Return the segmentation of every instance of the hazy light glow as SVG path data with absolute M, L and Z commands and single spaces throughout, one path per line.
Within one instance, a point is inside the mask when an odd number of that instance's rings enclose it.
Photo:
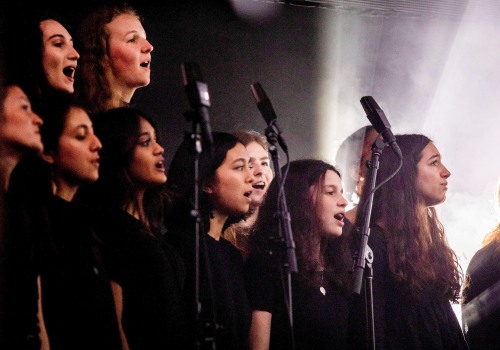
M 323 11 L 323 39 L 319 45 L 323 51 L 323 79 L 319 82 L 318 117 L 318 153 L 333 162 L 338 146 L 345 137 L 358 128 L 369 123 L 359 103 L 360 97 L 368 95 L 373 96 L 388 117 L 394 133 L 416 132 L 425 134 L 434 140 L 443 157 L 443 161 L 452 173 L 446 202 L 436 207 L 446 231 L 450 245 L 455 251 L 465 272 L 471 257 L 480 248 L 483 237 L 495 226 L 499 219 L 495 214 L 494 196 L 500 172 L 500 118 L 498 104 L 500 88 L 500 47 L 496 44 L 500 39 L 500 20 L 477 20 L 491 17 L 491 8 L 474 4 L 467 9 L 462 20 L 433 18 L 411 17 L 396 13 L 389 15 L 367 15 L 362 11 Z M 459 306 L 453 306 L 460 318 Z

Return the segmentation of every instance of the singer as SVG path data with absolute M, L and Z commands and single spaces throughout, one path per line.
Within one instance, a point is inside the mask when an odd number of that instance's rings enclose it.
M 460 326 L 449 302 L 458 302 L 460 287 L 460 268 L 455 254 L 448 245 L 445 233 L 434 206 L 445 201 L 449 174 L 441 159 L 441 155 L 433 142 L 424 135 L 410 134 L 395 136 L 404 160 L 401 168 L 392 179 L 374 193 L 371 228 L 368 244 L 373 251 L 373 289 L 376 348 L 381 349 L 438 350 L 467 348 Z M 357 349 L 366 349 L 364 298 L 360 297 L 353 305 L 350 313 L 351 317 L 350 342 Z M 396 152 L 384 152 L 380 159 L 380 168 L 377 175 L 377 184 L 391 176 L 400 162 Z M 360 211 L 368 199 L 369 193 L 363 189 L 359 205 Z M 358 234 L 351 234 L 351 253 L 357 246 Z M 363 215 L 358 215 L 354 227 L 362 226 Z M 348 280 L 353 277 L 347 273 Z
M 338 287 L 336 273 L 324 255 L 328 237 L 338 237 L 342 234 L 343 221 L 347 202 L 342 194 L 342 185 L 339 172 L 331 165 L 320 160 L 306 159 L 291 161 L 285 188 L 288 198 L 292 227 L 294 233 L 297 250 L 298 273 L 292 274 L 293 310 L 293 329 L 291 329 L 280 276 L 282 259 L 279 255 L 284 253 L 277 238 L 279 230 L 275 214 L 278 208 L 279 181 L 272 180 L 266 200 L 260 210 L 254 232 L 250 237 L 250 254 L 246 264 L 247 288 L 253 311 L 250 338 L 250 349 L 345 349 L 347 345 L 347 298 Z
M 213 140 L 212 153 L 202 152 L 199 159 L 200 213 L 201 228 L 200 243 L 200 276 L 195 269 L 195 236 L 191 205 L 194 195 L 194 181 L 195 177 L 190 140 L 185 139 L 176 152 L 169 169 L 167 185 L 174 194 L 175 198 L 166 221 L 169 232 L 167 237 L 183 256 L 187 272 L 184 297 L 188 310 L 193 310 L 193 304 L 196 280 L 200 281 L 200 312 L 196 315 L 190 313 L 190 330 L 195 349 L 240 350 L 247 350 L 247 340 L 251 317 L 251 312 L 244 285 L 243 272 L 243 260 L 240 251 L 222 237 L 222 233 L 233 223 L 238 222 L 247 214 L 250 208 L 254 178 L 250 163 L 250 157 L 243 143 L 234 135 L 223 132 L 212 132 Z

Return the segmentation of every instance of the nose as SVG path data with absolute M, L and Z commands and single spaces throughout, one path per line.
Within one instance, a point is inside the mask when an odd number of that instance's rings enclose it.
M 80 55 L 77 50 L 73 47 L 72 46 L 68 53 L 68 55 L 69 59 L 77 61 L 80 57 Z
M 99 138 L 95 135 L 96 134 L 92 135 L 91 148 L 92 151 L 98 151 L 102 149 L 102 144 Z
M 443 167 L 442 177 L 446 179 L 450 177 L 451 176 L 451 172 L 444 166 Z
M 348 204 L 348 202 L 344 196 L 345 195 L 341 195 L 341 197 L 338 203 L 338 206 L 342 207 L 346 207 Z
M 146 53 L 152 52 L 154 48 L 152 44 L 146 39 L 143 40 L 145 40 L 145 44 L 143 48 L 143 52 Z
M 246 178 L 246 182 L 251 183 L 253 183 L 255 180 L 255 173 L 253 169 L 249 166 L 245 169 L 247 169 L 246 174 L 247 174 Z
M 160 155 L 164 153 L 164 148 L 157 142 L 156 142 L 154 150 L 154 154 L 156 155 Z
M 252 164 L 253 168 L 253 174 L 255 177 L 263 175 L 263 169 L 262 165 L 257 162 L 256 162 Z
M 33 118 L 33 124 L 39 126 L 43 125 L 43 120 L 39 115 L 34 112 L 32 112 Z

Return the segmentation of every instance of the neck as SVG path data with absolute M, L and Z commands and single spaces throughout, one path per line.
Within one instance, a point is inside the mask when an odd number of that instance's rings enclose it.
M 218 240 L 220 239 L 224 225 L 229 216 L 225 215 L 222 215 L 218 213 L 214 212 L 213 219 L 211 216 L 210 221 L 210 228 L 208 234 L 215 239 Z
M 133 202 L 130 202 L 126 205 L 125 206 L 124 210 L 129 214 L 141 221 L 143 221 L 145 217 L 144 214 L 143 208 L 143 204 L 144 190 L 140 190 L 136 191 L 136 200 L 138 207 L 135 206 Z
M 1 156 L 0 171 L 0 179 L 2 187 L 4 191 L 8 191 L 9 183 L 11 174 L 15 167 L 20 161 L 20 157 L 12 155 L 6 155 L 3 151 L 0 155 Z M 1 146 L 4 147 L 4 145 Z
M 52 191 L 54 195 L 63 199 L 69 202 L 71 202 L 73 199 L 77 191 L 79 186 L 78 185 L 74 185 L 67 182 L 59 181 L 57 179 L 52 182 Z

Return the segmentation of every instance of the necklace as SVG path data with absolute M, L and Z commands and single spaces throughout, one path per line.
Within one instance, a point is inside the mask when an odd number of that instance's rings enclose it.
M 320 289 L 319 287 L 320 292 L 324 295 L 326 295 L 326 290 L 324 286 L 324 269 L 320 269 L 322 270 L 317 270 L 316 273 L 318 273 L 320 277 L 319 279 L 320 283 Z

